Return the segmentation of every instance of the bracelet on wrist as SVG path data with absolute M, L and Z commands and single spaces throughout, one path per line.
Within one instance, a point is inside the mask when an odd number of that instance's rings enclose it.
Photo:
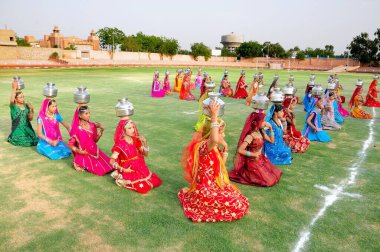
M 251 157 L 252 155 L 250 151 L 246 151 L 246 156 Z

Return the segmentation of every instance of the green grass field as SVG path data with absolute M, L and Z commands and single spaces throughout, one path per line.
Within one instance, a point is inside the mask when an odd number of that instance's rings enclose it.
M 150 98 L 150 87 L 154 68 L 128 68 L 44 69 L 0 69 L 0 80 L 0 251 L 155 251 L 293 251 L 302 231 L 308 228 L 310 222 L 321 208 L 328 193 L 314 186 L 321 185 L 334 189 L 334 185 L 349 178 L 349 169 L 357 160 L 364 141 L 368 138 L 369 121 L 347 118 L 341 131 L 329 132 L 334 141 L 326 144 L 313 142 L 305 154 L 293 154 L 294 164 L 289 166 L 278 166 L 284 173 L 281 180 L 275 187 L 266 188 L 238 185 L 243 194 L 249 198 L 251 206 L 249 214 L 239 221 L 228 223 L 193 223 L 185 217 L 177 196 L 178 191 L 187 185 L 180 165 L 181 151 L 191 138 L 198 114 L 183 113 L 197 111 L 199 102 L 178 100 L 178 94 L 160 99 Z M 152 152 L 146 160 L 149 168 L 163 180 L 162 186 L 145 195 L 118 188 L 110 176 L 99 177 L 86 172 L 76 172 L 71 166 L 72 158 L 54 161 L 38 154 L 35 148 L 15 147 L 6 142 L 11 126 L 9 107 L 11 77 L 18 74 L 25 80 L 25 98 L 33 103 L 37 114 L 43 98 L 42 89 L 46 82 L 55 82 L 59 90 L 57 100 L 61 115 L 70 123 L 76 105 L 71 97 L 77 86 L 86 85 L 91 95 L 91 120 L 104 123 L 106 129 L 99 143 L 100 148 L 109 155 L 113 142 L 113 134 L 118 121 L 114 109 L 118 98 L 127 96 L 136 108 L 133 117 L 140 131 L 147 139 Z M 376 109 L 377 116 L 374 126 L 374 141 L 368 149 L 367 154 L 354 184 L 346 188 L 345 192 L 360 194 L 360 199 L 343 195 L 329 208 L 310 230 L 311 234 L 304 251 L 380 251 L 380 167 L 379 150 L 380 142 L 380 109 Z M 246 117 L 253 110 L 244 104 L 243 100 L 224 98 L 226 105 L 224 119 L 227 125 L 226 138 L 231 153 L 226 168 L 232 169 L 232 157 Z M 299 90 L 297 94 L 302 100 L 305 87 L 310 71 L 283 71 L 263 70 L 266 91 L 275 72 L 279 74 L 281 86 L 285 85 L 290 74 L 295 75 L 295 85 Z M 365 74 L 340 74 L 339 78 L 345 89 L 342 94 L 350 98 L 357 78 L 364 79 L 365 93 L 373 76 Z M 297 129 L 302 130 L 305 114 L 302 106 L 297 106 Z M 217 83 L 222 76 L 224 69 L 206 69 Z M 240 73 L 240 69 L 229 69 L 231 81 L 234 89 Z M 328 73 L 318 71 L 316 80 L 326 86 Z M 255 70 L 246 68 L 247 81 L 250 85 Z M 172 88 L 174 81 L 175 68 L 170 68 Z M 68 140 L 68 134 L 62 129 L 64 140 Z M 199 97 L 199 89 L 193 92 Z M 32 123 L 36 129 L 36 117 Z M 165 69 L 159 68 L 162 75 Z M 371 114 L 373 109 L 366 108 Z

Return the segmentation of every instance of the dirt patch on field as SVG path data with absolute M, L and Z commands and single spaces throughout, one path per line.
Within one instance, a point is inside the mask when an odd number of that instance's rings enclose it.
M 349 136 L 348 133 L 342 132 L 343 133 L 339 133 L 338 136 L 341 137 L 348 137 Z
M 97 234 L 94 231 L 90 230 L 92 231 L 87 231 L 81 234 L 79 244 L 87 249 L 84 250 L 95 251 L 115 251 L 112 247 L 111 245 L 106 244 L 102 238 Z
M 336 149 L 336 144 L 332 143 L 328 143 L 327 146 L 328 148 L 332 149 Z
M 19 194 L 14 198 L 14 202 L 23 206 L 20 209 L 12 211 L 9 215 L 9 220 L 15 223 L 23 223 L 22 225 L 18 225 L 9 233 L 10 237 L 9 242 L 17 248 L 26 244 L 38 235 L 63 228 L 71 222 L 71 218 L 66 212 L 66 207 L 70 204 L 70 200 L 64 197 L 57 191 L 53 188 L 53 176 L 41 176 L 37 171 L 31 170 L 18 171 L 16 179 L 14 179 L 14 184 Z M 36 161 L 30 161 L 26 163 L 32 163 Z

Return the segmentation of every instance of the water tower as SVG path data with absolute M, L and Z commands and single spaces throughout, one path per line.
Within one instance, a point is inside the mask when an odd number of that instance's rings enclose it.
M 226 47 L 229 51 L 233 51 L 243 43 L 243 36 L 234 34 L 232 31 L 231 33 L 227 35 L 223 35 L 221 38 L 221 45 L 222 43 L 225 49 Z

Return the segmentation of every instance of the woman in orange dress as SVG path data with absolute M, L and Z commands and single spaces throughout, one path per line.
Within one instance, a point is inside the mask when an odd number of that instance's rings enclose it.
M 193 94 L 191 92 L 191 85 L 190 80 L 191 82 L 191 77 L 190 72 L 186 71 L 185 70 L 185 75 L 183 79 L 183 84 L 182 82 L 181 88 L 179 94 L 179 99 L 184 100 L 195 100 L 195 98 Z
M 362 94 L 363 90 L 361 85 L 358 85 L 354 91 L 354 92 L 348 104 L 350 109 L 354 106 L 353 110 L 351 112 L 351 116 L 355 118 L 364 119 L 371 119 L 374 117 L 373 116 L 365 112 L 361 107 L 364 101 Z
M 228 79 L 228 75 L 225 75 L 222 81 L 221 80 L 221 84 L 220 89 L 222 96 L 227 97 L 232 97 L 233 95 L 233 91 L 231 87 L 231 85 Z
M 184 177 L 190 183 L 189 187 L 184 188 L 179 191 L 178 197 L 184 210 L 185 215 L 194 222 L 208 222 L 231 221 L 237 220 L 241 218 L 248 212 L 249 206 L 248 199 L 239 192 L 238 188 L 230 183 L 225 164 L 228 155 L 226 142 L 224 140 L 223 134 L 225 126 L 223 120 L 216 118 L 220 107 L 216 102 L 211 102 L 210 107 L 211 117 L 205 123 L 202 129 L 193 135 L 193 139 L 187 146 L 183 152 L 182 163 L 184 170 Z M 224 146 L 222 151 L 218 145 Z
M 247 106 L 250 106 L 252 102 L 252 98 L 258 93 L 260 86 L 260 82 L 259 75 L 257 74 L 255 74 L 251 85 L 249 91 L 248 95 L 246 99 L 246 102 Z
M 378 93 L 379 91 L 377 86 L 378 84 L 378 75 L 375 75 L 373 80 L 370 85 L 368 92 L 366 96 L 366 100 L 364 104 L 364 106 L 373 107 L 380 107 L 380 102 L 378 99 Z

